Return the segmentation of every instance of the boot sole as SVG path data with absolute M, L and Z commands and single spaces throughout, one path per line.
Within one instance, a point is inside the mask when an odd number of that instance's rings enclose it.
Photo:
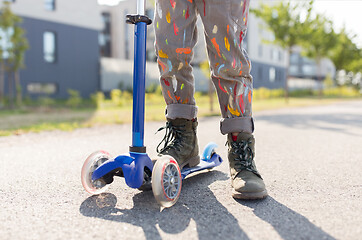
M 187 161 L 178 167 L 180 167 L 180 169 L 181 169 L 185 167 L 186 166 L 191 167 L 189 168 L 196 166 L 200 163 L 200 157 L 198 156 L 196 156 L 192 158 Z
M 236 199 L 250 200 L 261 199 L 262 199 L 268 196 L 267 190 L 265 190 L 261 192 L 246 192 L 244 193 L 238 192 L 233 189 L 232 192 L 232 197 Z

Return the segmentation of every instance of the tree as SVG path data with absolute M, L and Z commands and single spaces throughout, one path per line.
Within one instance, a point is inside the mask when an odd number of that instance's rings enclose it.
M 349 37 L 349 34 L 347 33 L 345 28 L 343 28 L 340 33 L 337 34 L 337 43 L 335 48 L 330 57 L 334 64 L 335 64 L 337 71 L 339 70 L 354 71 L 354 64 L 357 64 L 358 61 L 360 61 L 362 54 L 361 49 L 358 49 L 357 45 L 353 42 L 353 38 L 356 36 Z
M 309 22 L 309 30 L 308 34 L 305 34 L 302 44 L 305 50 L 305 55 L 310 58 L 315 59 L 317 64 L 317 79 L 321 85 L 322 84 L 321 73 L 320 64 L 321 66 L 321 60 L 326 57 L 330 58 L 332 55 L 332 51 L 335 47 L 337 43 L 337 37 L 333 29 L 333 23 L 321 15 L 317 14 L 315 18 Z M 319 90 L 320 95 L 321 97 L 323 92 L 322 85 Z
M 353 41 L 356 36 L 350 33 L 347 33 L 345 26 L 337 35 L 336 40 L 337 38 L 337 43 L 330 57 L 336 67 L 337 73 L 337 83 L 342 84 L 352 85 L 357 88 L 361 88 L 360 78 L 362 71 L 362 49 L 358 48 L 358 47 Z
M 27 39 L 24 37 L 25 33 L 24 29 L 18 26 L 18 23 L 14 28 L 14 32 L 11 38 L 12 46 L 12 53 L 8 61 L 9 73 L 13 73 L 16 90 L 16 101 L 18 106 L 21 105 L 22 101 L 22 93 L 20 81 L 19 70 L 25 67 L 24 62 L 24 54 L 25 52 L 28 48 L 29 47 Z
M 362 73 L 362 49 L 359 49 L 358 56 L 358 57 L 351 62 L 349 67 L 348 68 L 355 73 Z
M 9 2 L 4 2 L 0 10 L 0 30 L 2 37 L 2 44 L 0 44 L 0 66 L 1 70 L 0 81 L 0 101 L 3 101 L 4 97 L 4 87 L 5 73 L 7 73 L 7 77 L 9 88 L 9 93 L 10 105 L 13 106 L 13 100 L 12 96 L 14 91 L 12 87 L 13 87 L 15 81 L 16 89 L 17 103 L 21 105 L 21 91 L 19 73 L 19 69 L 24 68 L 24 56 L 25 52 L 28 48 L 28 43 L 25 37 L 25 30 L 19 25 L 22 23 L 22 19 L 14 14 L 11 10 Z
M 275 39 L 273 43 L 278 45 L 287 50 L 288 54 L 287 77 L 285 85 L 285 93 L 286 101 L 288 101 L 289 93 L 288 85 L 289 75 L 290 56 L 292 52 L 292 48 L 300 43 L 303 38 L 302 36 L 306 34 L 309 30 L 308 25 L 311 14 L 312 6 L 314 1 L 310 1 L 308 4 L 302 3 L 291 4 L 291 2 L 286 3 L 281 1 L 281 2 L 271 6 L 270 5 L 262 4 L 256 9 L 251 9 L 250 11 L 263 20 L 266 25 L 268 29 L 274 33 Z

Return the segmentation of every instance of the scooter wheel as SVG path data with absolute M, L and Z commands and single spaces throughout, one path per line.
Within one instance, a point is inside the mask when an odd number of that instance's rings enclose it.
M 165 155 L 157 159 L 156 163 L 154 166 L 152 174 L 152 188 L 154 196 L 157 202 L 162 206 L 167 208 L 173 206 L 177 201 L 179 197 L 181 192 L 182 182 L 182 178 L 180 169 L 178 164 L 174 158 L 167 155 Z
M 85 160 L 81 172 L 81 178 L 82 184 L 84 188 L 88 193 L 93 194 L 100 194 L 104 192 L 108 189 L 109 185 L 107 185 L 104 181 L 100 180 L 93 181 L 92 179 L 92 175 L 95 170 L 96 169 L 105 162 L 111 158 L 110 154 L 104 151 L 97 151 L 93 153 Z
M 211 158 L 215 152 L 215 149 L 219 146 L 215 143 L 211 142 L 205 146 L 201 159 L 204 161 L 209 162 L 211 161 Z

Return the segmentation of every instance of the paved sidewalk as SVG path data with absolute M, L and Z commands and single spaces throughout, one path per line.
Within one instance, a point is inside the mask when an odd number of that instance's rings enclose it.
M 131 125 L 118 125 L 64 132 L 57 131 L 0 138 L 0 239 L 208 239 L 360 239 L 362 235 L 362 101 L 349 101 L 331 105 L 261 112 L 256 115 L 256 163 L 265 180 L 270 196 L 263 201 L 237 201 L 232 198 L 227 161 L 212 171 L 205 171 L 184 180 L 181 196 L 177 204 L 169 209 L 160 209 L 153 197 L 152 192 L 142 192 L 127 187 L 122 179 L 116 179 L 105 195 L 91 196 L 83 190 L 80 179 L 80 172 L 83 162 L 90 153 L 99 149 L 104 149 L 115 155 L 127 152 L 131 139 Z M 219 118 L 201 118 L 198 132 L 200 146 L 204 146 L 211 140 L 219 145 L 218 152 L 226 161 L 225 137 L 219 133 Z M 145 142 L 150 156 L 156 156 L 155 147 L 163 137 L 162 133 L 154 134 L 163 123 L 147 123 Z

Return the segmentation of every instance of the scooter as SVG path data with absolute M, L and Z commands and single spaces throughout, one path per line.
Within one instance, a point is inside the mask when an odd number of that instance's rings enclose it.
M 134 47 L 133 96 L 132 137 L 132 144 L 129 148 L 129 153 L 112 158 L 108 152 L 102 150 L 92 153 L 84 162 L 81 172 L 81 179 L 84 189 L 91 194 L 99 194 L 105 192 L 113 180 L 115 176 L 124 177 L 127 185 L 132 188 L 142 189 L 143 186 L 151 186 L 156 201 L 163 207 L 171 207 L 176 203 L 181 193 L 182 181 L 186 176 L 192 173 L 207 169 L 211 169 L 221 164 L 223 160 L 214 150 L 218 146 L 214 143 L 209 143 L 204 149 L 201 159 L 200 164 L 194 167 L 185 167 L 181 170 L 176 160 L 172 156 L 164 155 L 156 159 L 155 165 L 147 154 L 144 144 L 144 125 L 145 103 L 145 81 L 146 59 L 146 47 L 147 25 L 151 24 L 152 20 L 145 15 L 145 0 L 137 0 L 137 14 L 129 15 L 126 16 L 126 23 L 135 25 Z

